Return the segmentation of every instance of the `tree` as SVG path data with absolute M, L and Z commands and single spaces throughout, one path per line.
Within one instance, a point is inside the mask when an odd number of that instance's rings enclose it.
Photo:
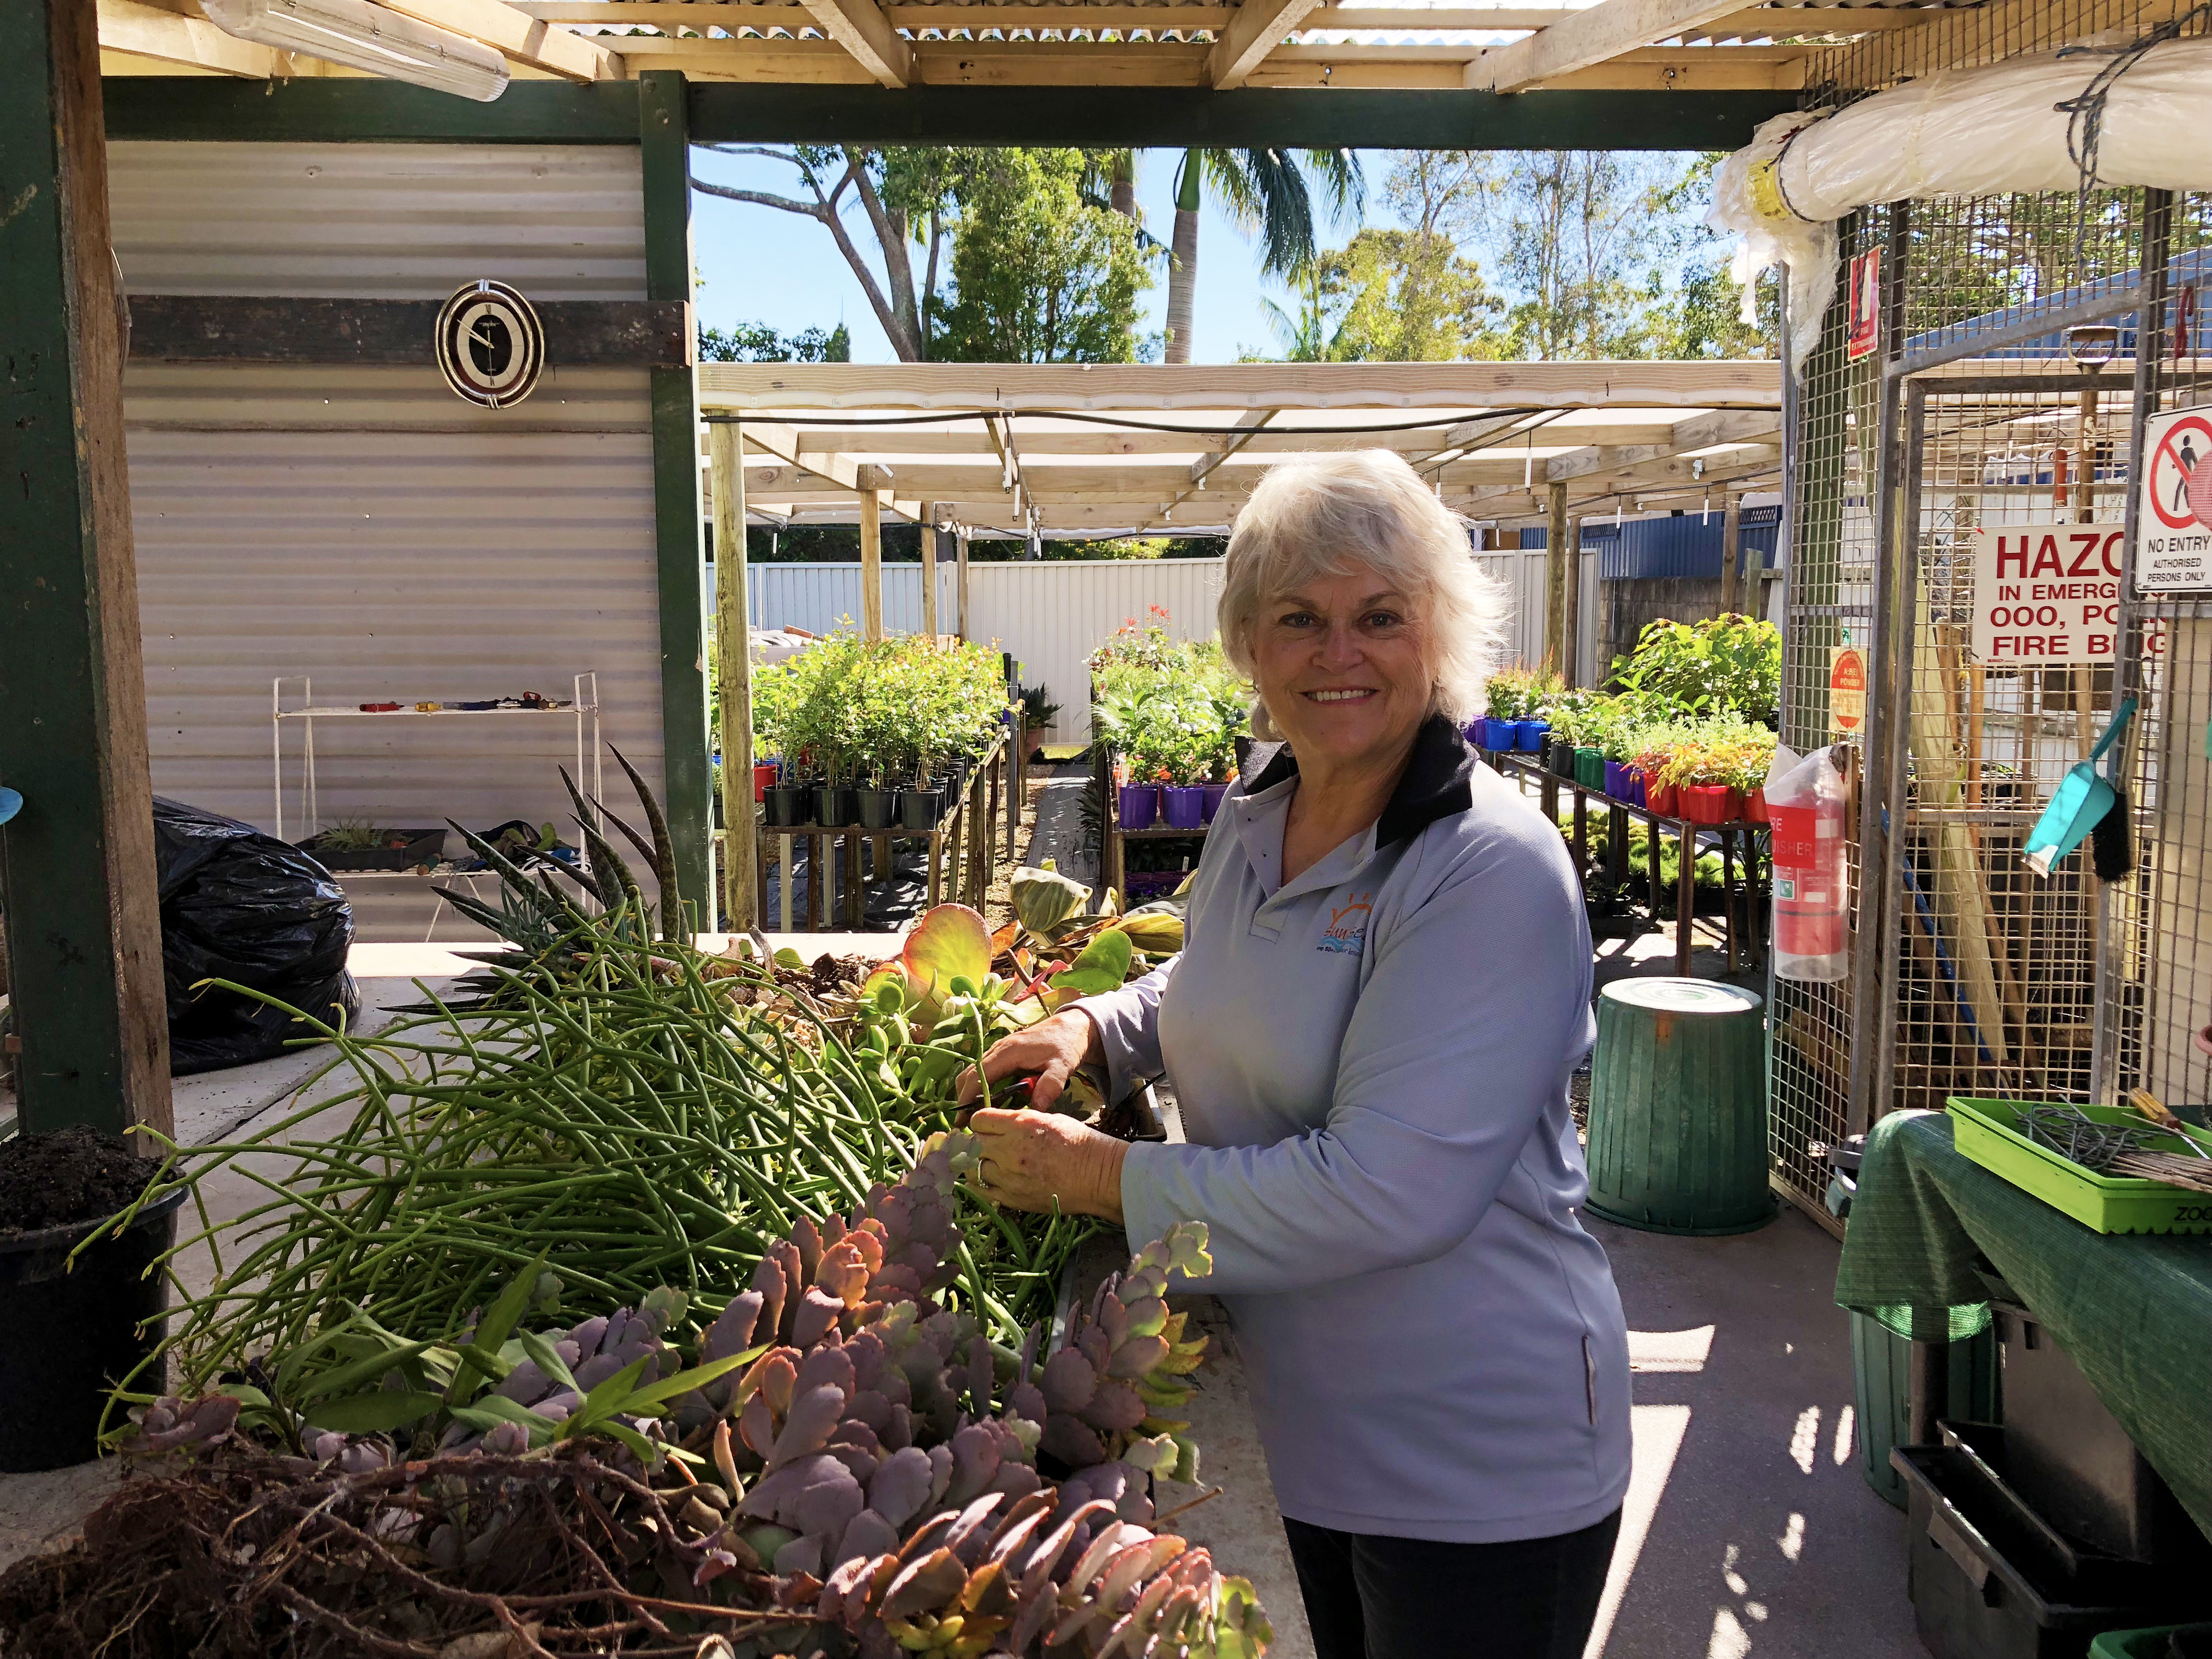
M 1329 351 L 1334 361 L 1426 362 L 1497 358 L 1506 354 L 1491 320 L 1505 307 L 1490 291 L 1476 264 L 1461 256 L 1449 237 L 1431 232 L 1371 228 L 1361 231 L 1345 249 L 1325 255 L 1320 265 L 1322 287 L 1338 296 L 1343 310 Z
M 946 360 L 1018 362 L 1130 362 L 1140 356 L 1135 332 L 1138 296 L 1152 284 L 1127 219 L 1083 200 L 1085 156 L 1073 149 L 1011 149 L 994 151 L 967 170 L 959 185 L 959 212 L 951 264 L 952 283 L 933 355 Z
M 827 333 L 817 326 L 786 337 L 766 324 L 738 322 L 726 331 L 702 326 L 699 331 L 698 356 L 702 362 L 840 362 L 850 361 L 850 335 L 842 321 Z
M 1358 215 L 1364 204 L 1364 174 L 1357 155 L 1350 149 L 1193 149 L 1184 151 L 1178 168 L 1167 317 L 1166 361 L 1186 364 L 1189 358 L 1199 253 L 1200 213 L 1205 190 L 1210 185 L 1237 222 L 1260 236 L 1262 270 L 1286 278 L 1315 258 L 1317 249 L 1309 171 L 1324 189 L 1334 216 Z

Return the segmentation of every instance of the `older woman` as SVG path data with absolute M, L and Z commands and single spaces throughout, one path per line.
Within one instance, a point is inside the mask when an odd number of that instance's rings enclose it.
M 1047 1111 L 979 1111 L 982 1188 L 1001 1203 L 1111 1218 L 1139 1245 L 1186 1218 L 1208 1224 L 1214 1269 L 1188 1287 L 1218 1294 L 1232 1316 L 1310 1619 L 1322 1659 L 1579 1659 L 1599 1601 L 1629 1477 L 1630 1405 L 1625 1322 L 1605 1255 L 1575 1216 L 1587 1181 L 1568 1104 L 1569 1079 L 1592 1041 L 1590 946 L 1577 883 L 1557 830 L 1468 750 L 1458 727 L 1479 708 L 1501 611 L 1458 523 L 1396 455 L 1371 451 L 1278 465 L 1256 487 L 1230 544 L 1218 623 L 1226 653 L 1256 686 L 1255 750 L 1207 841 L 1189 902 L 1186 948 L 1169 967 L 1004 1040 L 985 1059 L 987 1075 L 1038 1073 L 1032 1099 L 1047 1107 L 1079 1063 L 1103 1061 L 1116 1096 L 1147 1075 L 1170 1076 L 1189 1144 L 1128 1146 Z

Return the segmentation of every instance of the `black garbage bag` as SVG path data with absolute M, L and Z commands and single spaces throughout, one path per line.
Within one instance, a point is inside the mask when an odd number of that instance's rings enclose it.
M 345 965 L 354 932 L 349 906 L 341 888 L 308 854 L 243 823 L 156 796 L 154 807 L 172 1074 L 185 1075 L 248 1063 L 284 1053 L 288 1042 L 314 1033 L 283 1012 L 227 990 L 194 986 L 212 977 L 258 989 L 329 1024 L 350 1023 L 360 1013 L 360 994 Z

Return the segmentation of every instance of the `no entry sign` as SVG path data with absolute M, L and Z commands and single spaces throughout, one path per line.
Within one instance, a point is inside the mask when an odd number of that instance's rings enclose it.
M 2146 424 L 2144 449 L 2149 459 L 2138 497 L 2139 548 L 2136 566 L 2136 587 L 2138 594 L 2212 590 L 2212 407 L 2200 407 L 2153 417 Z
M 2115 526 L 2058 523 L 1978 530 L 1972 533 L 1975 569 L 1972 650 L 1985 665 L 2104 663 L 2114 658 L 2124 529 Z

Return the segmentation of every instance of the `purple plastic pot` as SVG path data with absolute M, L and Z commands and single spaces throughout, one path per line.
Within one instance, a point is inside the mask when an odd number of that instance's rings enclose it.
M 1215 818 L 1231 786 L 1224 783 L 1203 785 L 1203 805 L 1202 818 L 1205 823 L 1211 823 Z
M 1158 814 L 1159 791 L 1155 786 L 1119 786 L 1117 792 L 1117 810 L 1121 829 L 1138 830 L 1152 827 Z
M 1204 786 L 1166 786 L 1160 792 L 1164 800 L 1164 819 L 1168 828 L 1196 829 L 1204 822 Z

